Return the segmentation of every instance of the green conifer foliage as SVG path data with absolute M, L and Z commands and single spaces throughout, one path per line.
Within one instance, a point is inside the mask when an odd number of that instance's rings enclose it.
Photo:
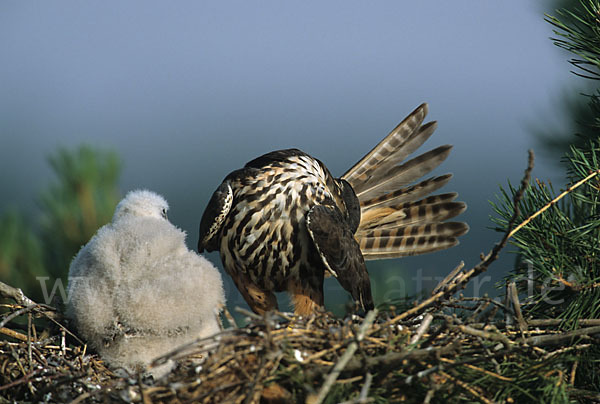
M 49 158 L 49 162 L 57 177 L 57 182 L 51 185 L 41 198 L 42 215 L 41 226 L 41 237 L 46 254 L 46 269 L 55 278 L 65 277 L 71 260 L 81 247 L 91 238 L 98 228 L 110 221 L 120 195 L 117 185 L 121 164 L 117 154 L 111 151 L 96 150 L 89 146 L 82 146 L 75 150 L 62 149 Z
M 40 302 L 45 302 L 50 295 L 56 296 L 52 291 L 57 292 L 60 285 L 64 291 L 69 266 L 72 259 L 78 251 L 95 233 L 97 229 L 111 220 L 114 209 L 120 198 L 120 193 L 117 186 L 121 165 L 120 160 L 115 152 L 95 149 L 89 146 L 82 146 L 72 149 L 62 149 L 49 157 L 49 163 L 57 178 L 56 182 L 50 185 L 40 198 L 41 217 L 26 222 L 23 218 L 23 214 L 17 211 L 9 211 L 0 216 L 0 276 L 3 281 L 22 289 L 26 295 Z M 58 278 L 63 285 L 55 284 Z
M 41 300 L 40 288 L 36 277 L 46 275 L 44 268 L 42 248 L 38 238 L 29 228 L 22 216 L 16 211 L 12 210 L 5 213 L 0 219 L 0 279 L 5 282 L 12 285 L 16 285 L 24 290 L 31 292 L 31 297 Z
M 566 133 L 561 129 L 549 126 L 536 129 L 536 134 L 542 143 L 543 148 L 553 152 L 557 155 L 562 155 L 569 150 L 571 145 L 575 145 L 581 148 L 585 148 L 588 140 L 597 138 L 600 127 L 599 115 L 600 111 L 600 101 L 598 101 L 597 81 L 600 77 L 600 40 L 598 34 L 600 27 L 598 13 L 598 0 L 554 0 L 548 4 L 544 3 L 542 7 L 558 8 L 553 12 L 556 16 L 546 15 L 546 21 L 554 26 L 554 41 L 556 45 L 574 54 L 570 62 L 574 68 L 573 73 L 593 80 L 579 81 L 577 88 L 566 88 L 562 92 L 559 104 L 569 121 L 574 133 Z
M 576 327 L 579 318 L 600 318 L 600 312 L 600 198 L 598 177 L 596 175 L 569 192 L 566 196 L 543 212 L 514 234 L 512 243 L 519 248 L 519 261 L 514 273 L 509 275 L 512 280 L 515 275 L 519 283 L 520 292 L 526 296 L 528 305 L 523 308 L 530 315 L 539 318 L 547 317 L 564 319 L 568 328 Z M 593 143 L 585 152 L 574 147 L 567 158 L 569 183 L 575 185 L 600 169 L 600 147 Z M 518 222 L 523 222 L 552 201 L 557 194 L 550 185 L 538 181 L 536 185 L 529 187 L 520 205 L 520 216 Z M 510 184 L 508 190 L 502 190 L 501 201 L 494 209 L 501 216 L 494 221 L 504 230 L 512 213 L 512 195 L 517 191 Z
M 547 16 L 546 20 L 556 28 L 554 41 L 556 45 L 574 54 L 570 62 L 576 69 L 572 72 L 588 81 L 593 92 L 582 97 L 587 103 L 586 113 L 578 116 L 585 119 L 578 122 L 583 129 L 570 147 L 570 151 L 563 160 L 567 168 L 568 187 L 560 194 L 551 186 L 540 181 L 529 187 L 520 203 L 520 216 L 516 222 L 526 222 L 525 226 L 514 233 L 512 240 L 519 253 L 516 268 L 507 278 L 518 281 L 518 289 L 526 304 L 521 308 L 526 316 L 540 318 L 557 318 L 562 320 L 560 327 L 566 329 L 576 329 L 582 319 L 600 319 L 600 97 L 597 84 L 600 79 L 600 0 L 580 0 L 578 5 L 558 11 L 558 17 Z M 561 355 L 557 368 L 569 369 L 569 361 L 576 360 L 578 367 L 572 388 L 595 392 L 600 391 L 600 348 L 596 345 L 577 356 Z M 507 189 L 501 189 L 500 203 L 493 205 L 499 216 L 494 222 L 504 231 L 512 214 L 512 197 L 517 190 L 510 183 Z M 594 340 L 573 338 L 572 344 L 590 342 L 594 345 Z

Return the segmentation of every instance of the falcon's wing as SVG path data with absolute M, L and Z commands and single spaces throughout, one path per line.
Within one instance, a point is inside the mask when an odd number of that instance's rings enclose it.
M 233 200 L 233 192 L 228 180 L 221 184 L 213 194 L 205 210 L 201 219 L 199 232 L 198 251 L 203 252 L 204 250 L 213 251 L 219 248 L 217 235 L 232 206 Z
M 306 225 L 309 233 L 324 264 L 346 290 L 351 293 L 352 297 L 361 304 L 362 308 L 367 311 L 373 308 L 373 303 L 369 278 L 359 245 L 354 238 L 353 234 L 338 208 L 333 206 L 316 205 L 308 213 L 306 219 Z

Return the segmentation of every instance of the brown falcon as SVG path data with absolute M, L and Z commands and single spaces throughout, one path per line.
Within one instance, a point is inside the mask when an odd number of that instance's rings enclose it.
M 467 232 L 468 226 L 463 222 L 444 222 L 467 209 L 463 202 L 455 202 L 456 192 L 427 196 L 448 182 L 452 174 L 433 177 L 411 184 L 438 166 L 449 154 L 451 145 L 441 146 L 404 162 L 406 158 L 426 141 L 436 128 L 436 122 L 422 124 L 427 112 L 427 103 L 416 109 L 371 151 L 339 178 L 334 178 L 322 162 L 297 149 L 280 150 L 265 154 L 247 163 L 244 167 L 229 174 L 213 194 L 201 218 L 198 248 L 200 252 L 219 250 L 224 267 L 253 311 L 260 313 L 277 308 L 276 292 L 290 292 L 296 315 L 307 315 L 324 304 L 323 287 L 324 276 L 333 275 L 365 311 L 373 306 L 369 277 L 364 261 L 420 254 L 448 248 L 457 244 L 457 237 Z

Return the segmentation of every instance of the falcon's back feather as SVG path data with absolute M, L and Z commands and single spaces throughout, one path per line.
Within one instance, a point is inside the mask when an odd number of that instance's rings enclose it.
M 355 235 L 365 259 L 369 260 L 421 254 L 447 248 L 458 244 L 457 238 L 468 231 L 468 226 L 461 222 L 443 222 L 462 213 L 467 208 L 463 202 L 454 202 L 456 193 L 427 196 L 447 183 L 452 174 L 429 178 L 413 185 L 410 184 L 432 171 L 446 159 L 451 149 L 450 145 L 441 146 L 404 162 L 404 160 L 427 140 L 436 128 L 436 122 L 422 123 L 428 111 L 428 104 L 422 104 L 406 118 L 382 141 L 341 177 L 350 183 L 360 201 L 361 211 L 361 220 Z

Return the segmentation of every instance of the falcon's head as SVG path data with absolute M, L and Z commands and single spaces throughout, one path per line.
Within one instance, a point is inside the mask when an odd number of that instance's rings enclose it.
M 140 217 L 152 217 L 162 219 L 167 219 L 168 204 L 163 197 L 151 191 L 145 190 L 135 190 L 129 192 L 124 199 L 120 201 L 116 208 L 113 218 L 113 222 L 114 222 L 123 217 L 129 217 L 133 216 Z

